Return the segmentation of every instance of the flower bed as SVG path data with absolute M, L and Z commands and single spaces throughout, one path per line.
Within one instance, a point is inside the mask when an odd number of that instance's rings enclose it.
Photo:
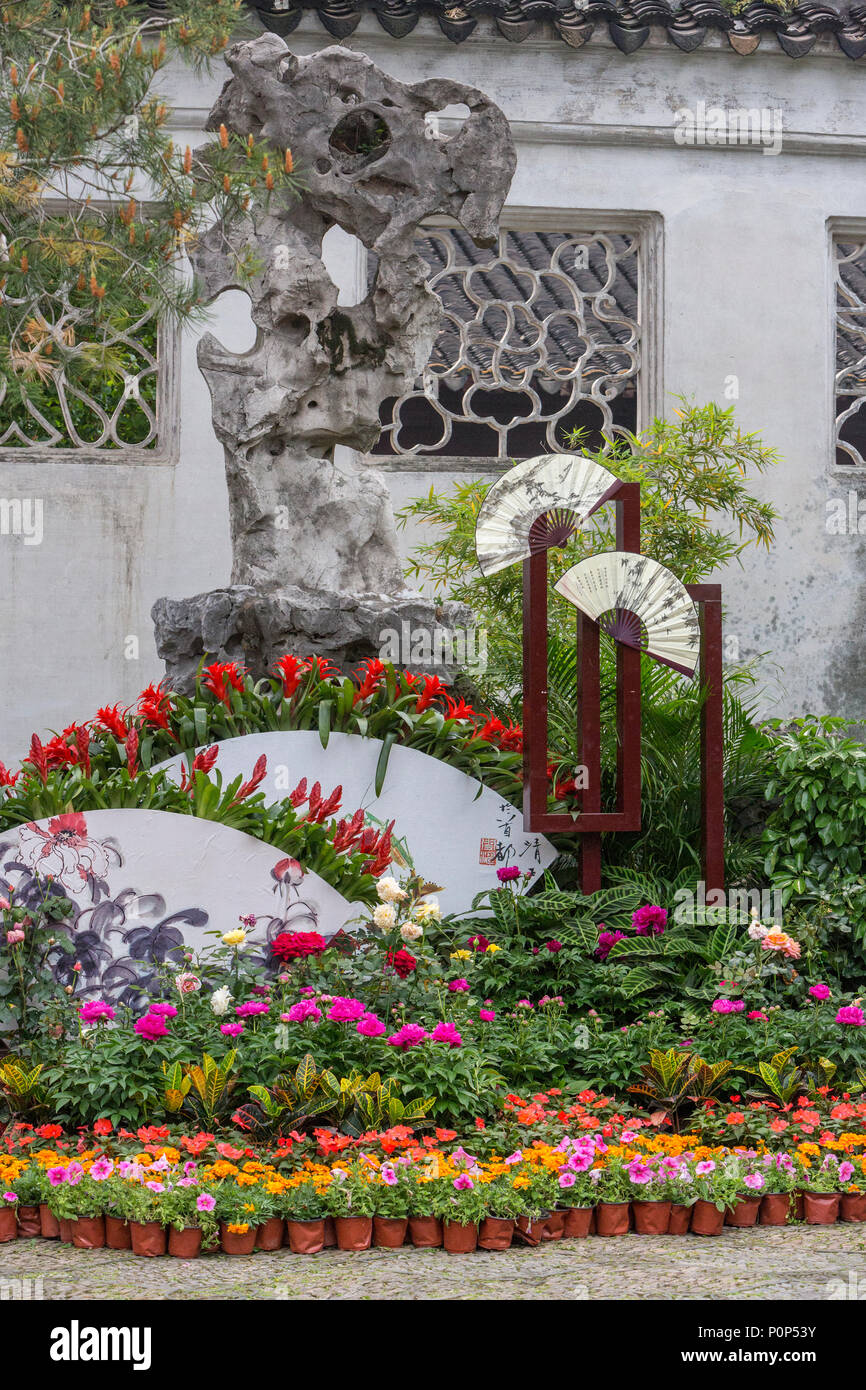
M 808 1141 L 790 1150 L 700 1145 L 698 1135 L 664 1136 L 620 1122 L 617 1135 L 566 1130 L 555 1145 L 538 1138 L 505 1154 L 485 1141 L 465 1147 L 450 1130 L 422 1136 L 405 1124 L 352 1140 L 323 1130 L 310 1137 L 288 1135 L 263 1148 L 219 1139 L 211 1133 L 173 1133 L 166 1127 L 144 1127 L 136 1134 L 100 1122 L 87 1135 L 65 1136 L 58 1125 L 17 1125 L 4 1136 L 0 1160 L 0 1241 L 37 1235 L 65 1240 L 81 1248 L 132 1249 L 133 1254 L 194 1256 L 206 1249 L 241 1255 L 288 1246 L 296 1253 L 316 1253 L 332 1242 L 343 1249 L 442 1245 L 455 1253 L 590 1235 L 720 1233 L 724 1223 L 734 1227 L 866 1220 L 866 1132 L 851 1132 L 822 1146 Z

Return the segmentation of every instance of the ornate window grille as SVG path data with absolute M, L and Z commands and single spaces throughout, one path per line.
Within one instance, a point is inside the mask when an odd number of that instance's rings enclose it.
M 835 279 L 835 417 L 835 459 L 837 466 L 866 468 L 866 235 L 838 234 L 833 241 L 833 259 Z
M 567 433 L 578 425 L 587 429 L 592 444 L 637 425 L 638 374 L 641 368 L 643 281 L 643 234 L 640 228 L 612 231 L 502 230 L 497 248 L 480 249 L 461 229 L 437 225 L 418 241 L 418 250 L 430 268 L 429 284 L 442 301 L 446 318 L 425 372 L 410 392 L 382 403 L 383 432 L 375 453 L 384 455 L 511 459 L 567 449 Z
M 152 310 L 146 310 L 104 341 L 114 363 L 98 379 L 98 387 L 68 380 L 62 369 L 51 367 L 44 351 L 47 330 L 43 327 L 38 338 L 17 347 L 23 366 L 30 347 L 36 342 L 39 371 L 0 377 L 0 448 L 56 457 L 123 456 L 128 462 L 138 456 L 150 462 L 170 452 L 175 429 L 174 391 L 175 331 L 157 327 Z M 61 348 L 75 330 L 75 311 L 62 308 L 47 332 Z

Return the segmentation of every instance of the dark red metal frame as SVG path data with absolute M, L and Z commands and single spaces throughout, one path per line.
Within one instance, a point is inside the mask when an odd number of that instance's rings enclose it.
M 524 829 L 534 832 L 575 834 L 581 837 L 581 885 L 586 894 L 601 886 L 601 832 L 637 831 L 641 824 L 641 728 L 640 651 L 617 643 L 617 744 L 616 811 L 601 811 L 601 751 L 599 625 L 577 612 L 578 675 L 578 763 L 586 769 L 588 786 L 577 794 L 580 816 L 548 810 L 548 552 L 540 551 L 524 561 L 523 634 Z M 702 823 L 702 860 L 706 891 L 724 888 L 721 590 L 719 585 L 685 586 L 701 612 L 701 682 L 708 688 L 701 719 Z M 640 552 L 640 486 L 623 482 L 611 498 L 616 510 L 616 549 Z

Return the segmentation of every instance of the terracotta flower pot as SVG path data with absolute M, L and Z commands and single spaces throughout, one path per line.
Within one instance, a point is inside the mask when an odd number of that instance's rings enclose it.
M 614 1203 L 600 1202 L 596 1208 L 597 1230 L 597 1235 L 603 1237 L 627 1235 L 629 1228 L 629 1203 Z
M 168 1254 L 176 1258 L 189 1259 L 196 1258 L 200 1255 L 203 1235 L 201 1228 L 197 1227 L 191 1227 L 180 1230 L 170 1227 L 168 1233 Z
M 511 1246 L 514 1229 L 514 1221 L 510 1219 L 490 1217 L 486 1217 L 481 1223 L 479 1231 L 478 1244 L 481 1249 L 496 1251 L 507 1249 Z
M 62 1218 L 58 1218 L 59 1228 L 59 1235 L 61 1243 L 72 1243 L 72 1221 Z
M 720 1236 L 723 1228 L 725 1216 L 724 1210 L 719 1211 L 714 1203 L 700 1199 L 695 1202 L 692 1208 L 690 1228 L 693 1234 L 705 1236 Z
M 336 1228 L 334 1218 L 327 1215 L 324 1219 L 324 1248 L 337 1248 L 337 1243 Z
M 787 1223 L 791 1204 L 791 1197 L 789 1193 L 767 1193 L 761 1200 L 759 1216 L 759 1224 L 770 1226 L 783 1226 Z
M 39 1237 L 41 1233 L 40 1211 L 38 1206 L 24 1205 L 19 1205 L 17 1209 L 17 1225 L 19 1238 Z
M 728 1226 L 739 1228 L 747 1228 L 752 1227 L 756 1224 L 762 1199 L 758 1196 L 752 1195 L 739 1195 L 734 1205 L 728 1208 L 725 1214 L 725 1221 Z
M 105 1218 L 106 1246 L 111 1249 L 118 1250 L 129 1250 L 131 1246 L 131 1235 L 129 1223 L 124 1219 L 106 1214 Z
M 48 1239 L 55 1239 L 59 1238 L 60 1232 L 59 1222 L 46 1204 L 42 1203 L 39 1208 L 41 1233 L 42 1237 Z
M 564 1214 L 563 1233 L 564 1238 L 585 1238 L 590 1234 L 593 1224 L 594 1208 L 588 1207 L 573 1207 L 566 1209 Z
M 691 1208 L 689 1204 L 671 1203 L 668 1227 L 668 1234 L 675 1235 L 685 1235 L 689 1229 L 691 1218 Z
M 261 1251 L 275 1251 L 281 1248 L 283 1239 L 283 1220 L 279 1217 L 272 1217 L 257 1227 L 256 1233 L 255 1249 Z
M 335 1218 L 337 1245 L 340 1250 L 357 1252 L 369 1249 L 372 1242 L 372 1228 L 373 1224 L 372 1217 L 353 1216 Z
M 323 1219 L 300 1220 L 288 1219 L 286 1224 L 287 1228 L 287 1242 L 292 1252 L 296 1254 L 308 1254 L 319 1253 L 324 1247 L 324 1231 L 325 1223 Z
M 541 1238 L 543 1242 L 562 1240 L 564 1230 L 565 1210 L 555 1208 L 545 1220 Z
M 382 1248 L 401 1248 L 405 1242 L 408 1226 L 408 1218 L 400 1218 L 373 1216 L 373 1245 Z
M 834 1224 L 838 1219 L 840 1203 L 840 1194 L 826 1193 L 816 1193 L 807 1191 L 804 1195 L 804 1216 L 807 1224 Z
M 413 1246 L 417 1248 L 440 1248 L 443 1243 L 443 1236 L 442 1223 L 438 1218 L 431 1216 L 413 1216 L 408 1219 L 410 1236 Z
M 18 1233 L 15 1209 L 11 1206 L 0 1208 L 0 1243 L 5 1243 L 17 1239 Z
M 90 1250 L 103 1248 L 105 1244 L 105 1225 L 102 1215 L 92 1218 L 79 1218 L 72 1223 L 72 1243 L 76 1248 Z
M 255 1246 L 257 1228 L 251 1225 L 246 1232 L 233 1232 L 229 1230 L 229 1222 L 220 1222 L 220 1245 L 223 1253 L 235 1256 L 244 1256 L 253 1254 Z
M 840 1210 L 840 1219 L 845 1222 L 866 1222 L 866 1193 L 847 1193 L 841 1195 Z M 19 1232 L 20 1230 L 20 1215 L 19 1217 Z
M 443 1241 L 445 1250 L 451 1253 L 471 1253 L 477 1249 L 478 1239 L 478 1226 L 474 1223 L 464 1223 L 453 1221 L 443 1221 Z
M 145 1223 L 129 1222 L 132 1253 L 137 1256 L 144 1257 L 155 1257 L 165 1255 L 167 1246 L 166 1229 L 159 1223 L 154 1221 Z
M 671 1201 L 657 1200 L 638 1200 L 632 1202 L 632 1209 L 634 1220 L 634 1229 L 636 1233 L 644 1235 L 662 1235 L 668 1233 L 671 1209 Z
M 534 1247 L 541 1242 L 546 1221 L 550 1213 L 546 1212 L 538 1218 L 531 1220 L 525 1215 L 518 1218 L 515 1223 L 515 1236 L 519 1243 Z

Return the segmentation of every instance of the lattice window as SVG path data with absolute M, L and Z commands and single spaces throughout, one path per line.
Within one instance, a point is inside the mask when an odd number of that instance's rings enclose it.
M 835 342 L 836 394 L 836 447 L 835 458 L 837 466 L 866 468 L 866 240 L 842 235 L 833 240 L 835 277 L 836 323 Z
M 642 253 L 640 232 L 502 230 L 497 248 L 481 249 L 461 229 L 431 227 L 416 245 L 430 268 L 429 284 L 442 301 L 446 318 L 423 376 L 406 395 L 383 402 L 383 431 L 376 454 L 511 458 L 567 449 L 566 434 L 577 425 L 590 430 L 590 443 L 637 425 L 637 388 L 642 330 L 640 320 Z
M 79 380 L 69 380 L 62 369 L 51 365 L 51 345 L 58 356 L 76 333 L 76 310 L 61 305 L 52 324 L 36 323 L 13 349 L 24 371 L 9 377 L 0 375 L 0 447 L 55 451 L 110 452 L 153 452 L 166 447 L 165 430 L 161 434 L 158 416 L 163 410 L 168 364 L 158 360 L 164 349 L 173 348 L 172 330 L 158 330 L 153 311 L 145 310 L 103 341 L 109 352 L 109 365 Z

